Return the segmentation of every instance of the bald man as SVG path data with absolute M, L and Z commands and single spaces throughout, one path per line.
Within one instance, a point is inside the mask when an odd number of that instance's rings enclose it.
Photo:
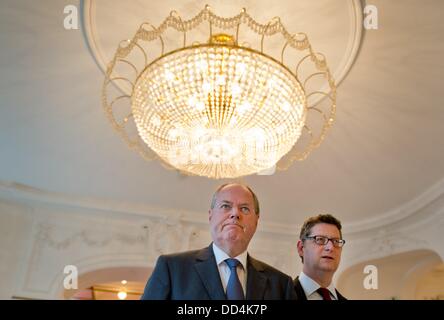
M 256 231 L 260 215 L 259 202 L 254 192 L 246 185 L 232 183 L 221 185 L 214 193 L 209 211 L 209 220 L 211 235 L 213 241 L 208 247 L 198 250 L 159 256 L 154 271 L 147 283 L 142 299 L 177 300 L 261 300 L 296 299 L 296 295 L 291 277 L 264 263 L 251 257 L 247 251 L 249 243 Z

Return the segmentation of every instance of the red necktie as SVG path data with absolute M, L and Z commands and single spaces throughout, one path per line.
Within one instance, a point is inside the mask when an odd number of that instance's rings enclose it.
M 325 288 L 320 287 L 317 291 L 323 298 L 323 300 L 332 300 L 330 296 L 329 290 Z

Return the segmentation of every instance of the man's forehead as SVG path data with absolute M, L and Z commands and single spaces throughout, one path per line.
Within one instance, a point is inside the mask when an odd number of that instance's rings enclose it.
M 318 223 L 311 228 L 311 233 L 318 233 L 320 232 L 324 234 L 316 234 L 319 235 L 340 235 L 340 232 L 336 225 L 331 224 L 323 223 Z
M 240 201 L 236 201 L 224 199 L 217 199 L 218 204 L 219 203 L 223 203 L 232 204 L 236 202 L 236 203 L 239 202 L 241 204 L 246 204 L 250 205 L 251 204 L 252 206 L 253 202 L 253 201 L 248 200 L 250 199 L 243 199 Z
M 235 200 L 241 200 L 245 202 L 253 202 L 253 197 L 250 191 L 246 188 L 240 185 L 229 185 L 218 191 L 216 198 L 220 202 L 224 201 L 228 202 L 232 202 Z

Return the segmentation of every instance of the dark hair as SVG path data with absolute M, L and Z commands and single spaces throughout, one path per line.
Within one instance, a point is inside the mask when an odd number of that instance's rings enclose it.
M 340 233 L 340 237 L 342 238 L 342 234 L 341 229 L 342 229 L 341 222 L 333 216 L 329 214 L 319 214 L 319 215 L 311 217 L 306 220 L 305 221 L 301 229 L 299 238 L 303 241 L 306 237 L 310 236 L 311 229 L 317 224 L 323 223 L 335 225 L 338 229 Z
M 310 236 L 311 230 L 314 226 L 318 224 L 323 223 L 334 225 L 338 228 L 340 235 L 341 239 L 342 237 L 342 231 L 341 233 L 342 226 L 340 221 L 333 216 L 329 214 L 318 214 L 320 215 L 310 217 L 306 220 L 304 222 L 299 235 L 300 240 L 304 241 L 306 237 Z M 302 263 L 304 262 L 303 256 L 300 256 Z
M 218 187 L 214 193 L 212 199 L 210 208 L 213 209 L 214 209 L 216 203 L 216 199 L 219 192 L 224 188 L 230 185 L 238 185 L 247 189 L 251 194 L 253 198 L 255 212 L 258 216 L 260 212 L 260 208 L 258 199 L 256 195 L 250 187 L 244 184 L 238 183 L 227 183 Z

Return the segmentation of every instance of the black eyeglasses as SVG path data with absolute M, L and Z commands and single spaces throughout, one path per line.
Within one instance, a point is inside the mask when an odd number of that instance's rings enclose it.
M 318 245 L 327 245 L 328 241 L 331 241 L 334 247 L 338 247 L 341 248 L 345 244 L 345 240 L 341 239 L 334 238 L 330 238 L 323 236 L 316 235 L 314 236 L 309 236 L 304 238 L 304 240 L 307 239 L 312 239 Z

